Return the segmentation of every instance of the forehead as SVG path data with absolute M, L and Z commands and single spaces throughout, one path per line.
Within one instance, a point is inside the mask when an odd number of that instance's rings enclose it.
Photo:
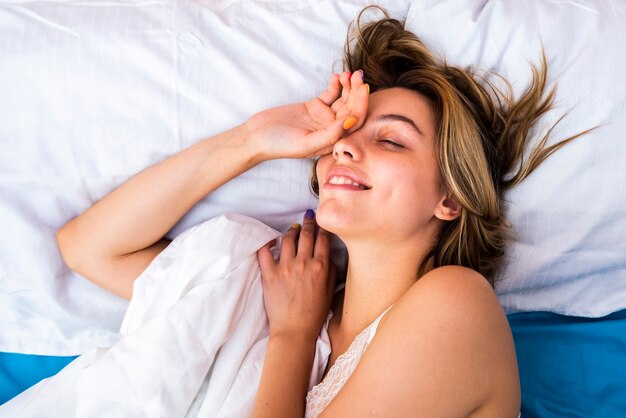
M 412 120 L 419 126 L 421 130 L 432 134 L 434 130 L 434 113 L 429 100 L 423 95 L 408 89 L 397 87 L 381 90 L 370 95 L 367 115 L 368 119 L 375 119 L 381 115 L 394 114 L 404 116 Z

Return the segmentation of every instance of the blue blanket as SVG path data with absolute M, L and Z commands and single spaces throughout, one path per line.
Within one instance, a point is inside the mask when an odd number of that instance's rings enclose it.
M 0 404 L 4 403 L 41 380 L 51 376 L 55 374 L 76 358 L 76 356 L 66 357 L 31 355 L 12 353 L 4 353 L 0 352 Z
M 509 315 L 509 321 L 514 335 L 522 389 L 522 418 L 615 418 L 626 417 L 626 309 L 602 318 L 579 318 L 539 312 Z

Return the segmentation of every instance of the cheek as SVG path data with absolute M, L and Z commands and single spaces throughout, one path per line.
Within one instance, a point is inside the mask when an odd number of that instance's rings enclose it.
M 389 167 L 387 181 L 391 184 L 395 184 L 397 187 L 390 187 L 386 196 L 383 196 L 383 201 L 387 201 L 390 206 L 387 210 L 395 212 L 400 219 L 413 218 L 418 218 L 422 220 L 430 218 L 434 214 L 434 210 L 441 196 L 441 189 L 439 185 L 439 176 L 435 166 L 429 162 L 422 161 L 420 162 L 412 162 L 411 164 L 397 165 Z
M 319 158 L 316 167 L 315 173 L 319 184 L 321 184 L 324 180 L 329 166 L 332 161 L 332 156 L 329 154 Z

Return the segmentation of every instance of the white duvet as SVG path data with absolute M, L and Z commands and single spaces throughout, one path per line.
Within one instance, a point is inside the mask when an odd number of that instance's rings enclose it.
M 250 415 L 260 378 L 268 336 L 268 325 L 263 303 L 261 277 L 255 252 L 267 242 L 279 236 L 278 232 L 252 218 L 231 214 L 212 219 L 183 232 L 157 257 L 135 282 L 133 297 L 120 330 L 121 338 L 111 347 L 92 349 L 75 360 L 55 376 L 41 382 L 0 408 L 0 417 L 38 417 L 52 415 L 62 417 L 241 417 Z M 322 375 L 330 349 L 327 333 L 323 330 L 318 342 L 310 385 L 316 384 Z

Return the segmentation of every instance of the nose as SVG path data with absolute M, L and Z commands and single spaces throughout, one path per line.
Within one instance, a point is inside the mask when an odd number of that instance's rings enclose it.
M 341 158 L 346 158 L 352 160 L 356 160 L 361 159 L 362 153 L 352 134 L 348 136 L 343 138 L 336 142 L 333 149 L 333 156 L 335 160 L 339 160 Z

